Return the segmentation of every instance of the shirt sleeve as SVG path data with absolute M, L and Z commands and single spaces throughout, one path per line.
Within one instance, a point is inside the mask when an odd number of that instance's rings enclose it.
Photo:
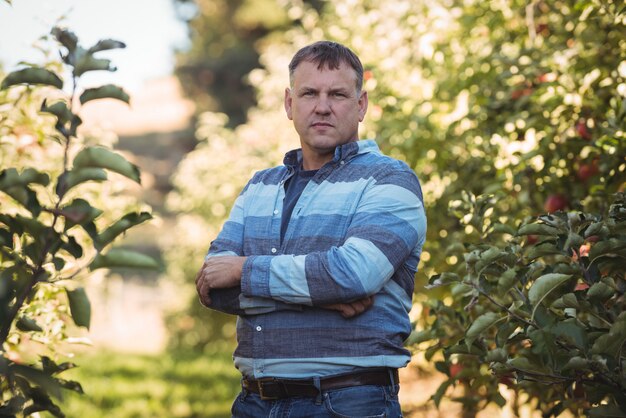
M 209 308 L 222 312 L 235 315 L 253 315 L 288 309 L 293 310 L 301 310 L 302 306 L 291 305 L 266 297 L 247 296 L 242 294 L 240 286 L 224 289 L 214 289 L 210 292 L 211 302 Z M 244 202 L 247 185 L 235 201 L 228 218 L 216 239 L 212 242 L 205 260 L 212 257 L 225 256 L 243 256 L 244 222 Z
M 333 247 L 326 251 L 309 253 L 304 255 L 251 256 L 244 263 L 241 286 L 244 296 L 268 298 L 287 303 L 317 306 L 328 304 L 354 301 L 378 293 L 397 270 L 413 255 L 419 258 L 426 234 L 426 218 L 419 181 L 409 167 L 405 169 L 390 169 L 368 185 L 360 200 L 342 245 Z

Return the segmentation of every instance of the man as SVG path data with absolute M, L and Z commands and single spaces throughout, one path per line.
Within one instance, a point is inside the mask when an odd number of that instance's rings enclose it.
M 234 354 L 235 366 L 242 372 L 242 391 L 231 409 L 234 417 L 256 417 L 400 416 L 397 369 L 406 365 L 411 356 L 402 344 L 410 332 L 409 315 L 416 271 L 427 228 L 419 180 L 406 164 L 382 155 L 374 141 L 358 141 L 358 126 L 367 112 L 368 96 L 362 89 L 364 69 L 358 57 L 345 46 L 323 40 L 297 51 L 289 66 L 291 87 L 285 90 L 284 107 L 300 138 L 301 148 L 285 154 L 284 165 L 256 173 L 238 197 L 226 223 L 212 245 L 195 282 L 202 303 L 209 308 L 238 315 L 237 332 L 238 346 Z

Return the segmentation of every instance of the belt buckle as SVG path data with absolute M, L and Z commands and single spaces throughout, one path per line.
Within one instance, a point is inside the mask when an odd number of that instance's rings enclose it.
M 257 385 L 259 392 L 259 393 L 261 400 L 276 400 L 281 398 L 277 396 L 270 396 L 265 394 L 263 389 L 265 383 L 277 383 L 275 378 L 271 377 L 266 377 L 268 378 L 261 378 L 257 380 Z

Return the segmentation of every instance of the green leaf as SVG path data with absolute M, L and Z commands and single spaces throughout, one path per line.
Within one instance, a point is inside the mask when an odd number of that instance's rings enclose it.
M 584 243 L 584 238 L 576 233 L 570 232 L 564 245 L 563 246 L 564 249 L 568 249 L 571 248 L 577 251 L 578 251 L 579 247 Z
M 511 235 L 515 235 L 516 233 L 515 229 L 505 224 L 499 223 L 495 223 L 494 225 L 493 232 L 496 233 L 505 233 Z
M 63 88 L 63 80 L 53 72 L 43 68 L 37 67 L 32 67 L 19 70 L 9 73 L 3 80 L 0 89 L 5 89 L 11 86 L 21 84 L 43 85 L 47 85 L 55 87 L 59 89 Z
M 140 172 L 137 166 L 129 162 L 122 156 L 102 147 L 87 147 L 78 153 L 73 162 L 75 168 L 99 168 L 111 170 L 135 181 L 140 184 Z
M 62 196 L 70 189 L 79 184 L 89 181 L 103 181 L 107 179 L 107 174 L 102 168 L 75 168 L 75 169 L 65 172 L 59 177 L 56 190 L 57 195 Z
M 450 380 L 446 380 L 440 385 L 436 391 L 431 397 L 432 398 L 434 402 L 436 407 L 439 407 L 439 405 L 447 390 L 453 383 L 454 382 Z
M 590 362 L 586 359 L 578 356 L 575 356 L 570 358 L 566 365 L 562 368 L 562 371 L 573 370 L 577 371 L 581 371 L 587 369 L 589 366 Z
M 66 289 L 69 302 L 71 315 L 76 325 L 85 327 L 89 330 L 91 317 L 91 305 L 85 290 L 84 288 L 80 287 L 73 290 Z
M 506 319 L 506 316 L 501 316 L 494 312 L 488 312 L 482 315 L 481 315 L 474 320 L 470 326 L 466 333 L 466 342 L 468 347 L 485 331 L 489 328 L 493 326 L 500 321 Z
M 55 27 L 51 30 L 51 34 L 57 39 L 57 41 L 67 48 L 70 53 L 74 52 L 78 44 L 78 39 L 76 35 L 72 32 L 64 28 Z
M 142 212 L 140 213 L 129 213 L 125 215 L 101 233 L 98 236 L 94 243 L 97 250 L 100 250 L 110 243 L 121 234 L 130 228 L 153 218 L 149 212 Z
M 491 363 L 491 362 L 504 363 L 507 361 L 508 355 L 507 351 L 503 348 L 495 348 L 487 353 L 487 356 L 485 357 L 485 361 Z
M 34 216 L 38 216 L 41 211 L 41 206 L 38 200 L 35 192 L 28 187 L 29 184 L 40 184 L 46 186 L 49 182 L 49 178 L 47 174 L 39 172 L 32 168 L 25 169 L 20 175 L 14 167 L 0 171 L 0 190 L 7 194 L 30 211 Z
M 32 168 L 27 168 L 20 173 L 14 168 L 9 168 L 4 170 L 0 171 L 0 190 L 10 189 L 16 187 L 24 187 L 30 184 L 37 184 L 45 186 L 49 185 L 49 177 L 46 173 L 42 173 Z
M 517 273 L 516 269 L 509 269 L 502 273 L 498 280 L 498 290 L 503 293 L 507 292 L 508 290 L 512 288 L 515 283 L 518 282 Z
M 576 309 L 580 307 L 579 303 L 574 293 L 567 293 L 553 302 L 551 306 L 557 309 L 574 308 Z
M 13 248 L 14 244 L 13 239 L 13 235 L 9 230 L 2 228 L 0 228 L 0 246 L 4 246 L 9 248 Z
M 608 233 L 608 229 L 604 224 L 603 222 L 594 222 L 587 227 L 584 233 L 585 238 L 589 238 L 591 236 L 599 236 L 603 237 L 604 236 Z
M 86 200 L 78 198 L 67 205 L 59 209 L 58 214 L 62 216 L 66 219 L 66 230 L 77 224 L 81 225 L 92 221 L 101 215 L 103 211 L 90 205 Z
M 526 357 L 517 357 L 507 361 L 507 365 L 517 370 L 525 373 L 534 374 L 545 374 L 551 372 L 545 366 L 532 362 Z
M 609 332 L 597 338 L 592 347 L 591 352 L 595 354 L 607 354 L 617 358 L 626 340 L 626 312 L 622 312 L 618 317 L 614 324 L 610 328 Z
M 56 380 L 48 374 L 40 370 L 27 365 L 15 364 L 11 364 L 8 369 L 15 374 L 23 377 L 41 388 L 44 392 L 53 396 L 60 400 L 61 397 L 61 390 L 60 386 Z
M 557 248 L 554 244 L 550 243 L 544 243 L 539 245 L 531 247 L 527 255 L 529 260 L 533 260 L 537 258 L 550 255 L 554 255 L 563 254 L 563 252 Z
M 427 289 L 433 289 L 438 287 L 445 286 L 450 284 L 459 282 L 459 276 L 455 273 L 448 272 L 444 272 L 433 276 L 429 279 L 429 284 L 423 287 Z
M 78 47 L 75 52 L 76 55 L 73 73 L 74 77 L 79 77 L 85 73 L 91 71 L 96 71 L 100 70 L 109 71 L 116 71 L 115 67 L 111 66 L 111 61 L 108 59 L 95 58 L 90 52 L 86 51 L 80 47 Z
M 46 231 L 48 227 L 35 219 L 26 217 L 19 215 L 11 216 L 0 214 L 0 221 L 9 227 L 11 231 L 20 235 L 26 233 L 27 233 L 34 237 L 42 236 Z
M 80 99 L 81 104 L 84 104 L 90 101 L 105 98 L 110 98 L 119 100 L 129 104 L 130 98 L 129 96 L 122 88 L 112 84 L 108 84 L 97 88 L 93 88 L 87 89 L 81 94 Z
M 572 277 L 570 274 L 549 273 L 541 276 L 533 283 L 528 293 L 529 299 L 534 308 L 531 317 L 534 318 L 536 309 L 547 296 L 557 288 Z
M 604 241 L 599 241 L 592 246 L 589 255 L 590 260 L 594 261 L 598 258 L 604 256 L 618 256 L 622 250 L 626 248 L 626 240 L 620 240 L 616 238 L 612 238 Z
M 588 413 L 590 418 L 626 418 L 626 411 L 622 410 L 622 409 L 615 405 L 600 405 L 591 408 Z
M 101 51 L 115 49 L 124 48 L 127 46 L 123 42 L 111 39 L 105 39 L 97 42 L 95 45 L 88 49 L 88 53 L 95 53 Z
M 160 269 L 160 266 L 153 258 L 138 252 L 116 248 L 110 250 L 107 254 L 99 254 L 89 266 L 90 270 L 94 270 L 100 268 L 129 268 L 152 269 Z
M 615 295 L 616 293 L 615 289 L 612 288 L 602 282 L 599 282 L 594 284 L 589 288 L 587 293 L 587 297 L 592 300 L 597 300 L 603 302 Z
M 33 331 L 40 332 L 44 330 L 37 324 L 35 320 L 32 319 L 25 316 L 21 316 L 18 320 L 16 324 L 17 328 L 22 331 L 28 332 L 29 331 Z
M 23 412 L 24 406 L 26 399 L 22 396 L 17 395 L 13 395 L 7 402 L 3 403 L 0 407 L 0 415 L 4 418 L 16 418 L 19 413 Z M 7 374 L 4 370 L 0 370 L 0 374 L 5 375 Z
M 553 326 L 549 327 L 549 332 L 561 339 L 565 340 L 569 343 L 573 344 L 583 351 L 586 347 L 588 338 L 585 330 L 575 318 L 571 318 L 564 321 L 559 321 Z
M 559 234 L 559 229 L 550 225 L 534 223 L 535 224 L 530 224 L 524 225 L 517 230 L 517 235 L 545 235 L 554 236 Z
M 61 386 L 65 389 L 70 390 L 76 392 L 80 394 L 84 394 L 84 391 L 80 383 L 75 381 L 58 379 Z
M 427 329 L 425 330 L 417 331 L 413 330 L 406 341 L 406 345 L 414 345 L 434 339 L 432 330 Z
M 41 360 L 43 368 L 43 371 L 51 375 L 58 374 L 65 371 L 76 367 L 75 363 L 66 362 L 58 364 L 48 357 L 42 355 Z
M 83 256 L 83 251 L 82 247 L 73 236 L 68 236 L 68 241 L 63 243 L 62 248 L 75 258 L 79 258 Z
M 60 271 L 65 267 L 66 263 L 66 262 L 63 258 L 57 257 L 53 257 L 53 259 L 52 261 L 56 271 Z
M 41 111 L 44 112 L 49 113 L 57 117 L 58 123 L 64 125 L 74 117 L 74 114 L 70 110 L 67 105 L 66 101 L 60 101 L 56 102 L 49 106 L 48 107 L 47 102 L 45 99 L 42 104 Z

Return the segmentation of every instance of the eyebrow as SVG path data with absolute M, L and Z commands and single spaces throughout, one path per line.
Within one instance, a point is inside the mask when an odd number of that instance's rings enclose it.
M 319 90 L 313 87 L 306 87 L 306 86 L 297 90 L 297 94 L 312 93 L 317 93 L 320 91 Z M 344 94 L 348 95 L 350 94 L 350 90 L 343 87 L 340 87 L 336 88 L 332 88 L 329 90 L 329 94 L 341 93 Z

